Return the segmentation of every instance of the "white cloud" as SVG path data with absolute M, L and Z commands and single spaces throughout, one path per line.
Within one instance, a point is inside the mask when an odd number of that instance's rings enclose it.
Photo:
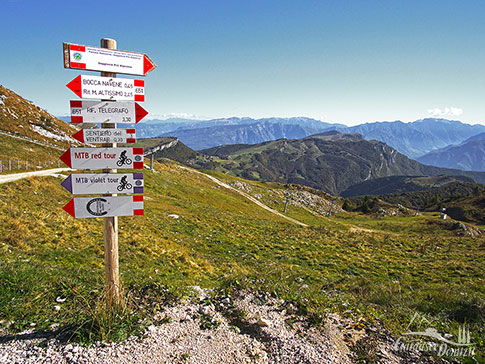
M 456 107 L 447 107 L 443 109 L 437 108 L 430 109 L 429 108 L 428 113 L 434 116 L 441 116 L 439 117 L 448 116 L 458 116 L 463 114 L 463 109 Z

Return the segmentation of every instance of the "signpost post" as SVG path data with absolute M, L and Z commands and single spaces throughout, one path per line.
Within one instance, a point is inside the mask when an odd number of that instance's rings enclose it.
M 136 101 L 144 101 L 144 80 L 116 78 L 116 73 L 120 73 L 144 76 L 156 67 L 146 54 L 116 50 L 116 40 L 104 38 L 101 42 L 101 48 L 63 43 L 64 68 L 100 71 L 100 76 L 79 75 L 66 86 L 82 99 L 99 99 L 95 101 L 71 101 L 71 123 L 100 123 L 102 128 L 82 129 L 72 136 L 83 143 L 102 143 L 101 148 L 86 148 L 82 147 L 70 148 L 61 156 L 61 160 L 73 169 L 102 169 L 102 174 L 91 173 L 71 174 L 61 185 L 73 194 L 104 194 L 98 197 L 75 197 L 63 209 L 76 218 L 104 217 L 104 248 L 106 301 L 109 308 L 119 305 L 121 300 L 118 249 L 118 216 L 135 216 L 144 214 L 143 195 L 117 196 L 117 193 L 130 194 L 139 194 L 144 192 L 143 173 L 117 173 L 117 168 L 128 169 L 143 169 L 143 148 L 118 148 L 116 143 L 135 143 L 135 129 L 116 129 L 116 124 L 135 124 L 148 114 Z
M 105 287 L 108 307 L 114 304 L 116 306 L 120 304 L 121 296 L 120 286 L 119 267 L 118 240 L 118 216 L 109 216 L 104 218 L 104 243 L 105 265 Z M 116 41 L 112 39 L 104 38 L 101 41 L 101 47 L 114 50 L 116 49 Z M 101 128 L 112 129 L 116 128 L 116 123 L 103 123 Z M 116 77 L 116 73 L 101 72 L 101 76 L 108 77 Z M 115 169 L 103 169 L 103 173 L 114 173 L 118 171 Z M 116 148 L 117 144 L 115 143 L 102 144 L 106 147 Z M 139 99 L 134 101 L 144 101 L 144 95 L 141 100 Z M 106 196 L 115 196 L 112 194 L 106 194 Z M 143 156 L 141 161 L 143 164 Z

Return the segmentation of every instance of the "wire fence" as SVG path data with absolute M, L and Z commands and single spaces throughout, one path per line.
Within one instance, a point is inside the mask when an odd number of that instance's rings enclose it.
M 10 171 L 39 169 L 59 167 L 61 166 L 61 161 L 40 161 L 36 162 L 19 160 L 5 159 L 0 159 L 0 173 Z

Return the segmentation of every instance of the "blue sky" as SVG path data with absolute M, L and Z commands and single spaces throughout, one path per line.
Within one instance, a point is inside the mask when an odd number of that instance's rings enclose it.
M 285 0 L 227 0 L 95 1 L 87 0 L 80 2 L 52 1 L 3 0 L 1 9 L 2 29 L 0 67 L 0 83 L 56 115 L 68 114 L 69 100 L 77 97 L 64 86 L 80 73 L 75 70 L 65 70 L 62 63 L 62 42 L 98 46 L 102 37 L 117 39 L 118 49 L 147 53 L 159 67 L 146 77 L 146 101 L 143 106 L 154 116 L 189 114 L 208 118 L 237 116 L 262 117 L 306 116 L 350 125 L 364 122 L 401 120 L 406 121 L 437 115 L 470 123 L 485 123 L 485 21 L 485 1 L 377 0 L 335 1 Z

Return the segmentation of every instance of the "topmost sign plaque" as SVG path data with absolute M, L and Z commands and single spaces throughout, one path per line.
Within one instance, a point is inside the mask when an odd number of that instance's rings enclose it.
M 147 55 L 139 53 L 87 46 L 67 43 L 63 43 L 64 55 L 64 67 L 66 68 L 90 70 L 93 71 L 108 72 L 143 76 L 155 69 L 156 66 Z

